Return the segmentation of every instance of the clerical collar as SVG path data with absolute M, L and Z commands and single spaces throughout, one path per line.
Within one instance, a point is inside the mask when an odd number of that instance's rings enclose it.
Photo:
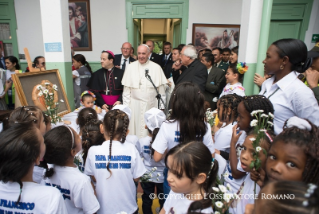
M 114 65 L 111 69 L 107 69 L 108 71 L 112 71 L 114 67 Z

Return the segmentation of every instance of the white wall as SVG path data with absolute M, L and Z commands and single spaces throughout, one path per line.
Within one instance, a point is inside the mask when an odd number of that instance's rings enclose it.
M 186 42 L 187 44 L 192 42 L 192 29 L 193 23 L 210 24 L 240 24 L 241 20 L 242 0 L 189 0 L 189 17 L 187 33 Z
M 312 49 L 314 47 L 315 43 L 311 43 L 311 39 L 313 34 L 319 34 L 319 0 L 314 0 L 313 3 L 308 29 L 306 32 L 305 39 L 305 41 L 304 41 L 307 46 L 308 50 Z
M 15 10 L 17 22 L 17 32 L 18 48 L 19 54 L 24 54 L 23 48 L 27 47 L 32 61 L 36 56 L 44 55 L 44 49 L 42 33 L 41 15 L 40 10 L 40 0 L 15 0 L 14 2 L 15 6 Z M 22 62 L 27 60 L 21 60 Z

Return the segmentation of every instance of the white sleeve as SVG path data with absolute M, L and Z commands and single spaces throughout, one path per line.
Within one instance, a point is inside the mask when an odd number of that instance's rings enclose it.
M 235 93 L 240 96 L 245 96 L 245 91 L 241 89 L 237 88 L 233 90 L 232 93 L 232 94 L 236 94 Z
M 152 144 L 152 148 L 156 151 L 161 154 L 165 154 L 164 153 L 168 147 L 168 142 L 166 138 L 167 134 L 166 132 L 165 134 L 165 125 L 166 127 L 165 121 L 161 126 L 157 135 L 153 143 Z
M 126 86 L 124 86 L 123 94 L 122 95 L 123 101 L 123 105 L 129 106 L 130 105 L 131 93 L 131 88 Z
M 92 151 L 92 149 L 89 149 L 87 157 L 85 164 L 85 168 L 84 172 L 85 174 L 90 176 L 93 175 L 95 174 L 93 174 L 94 166 L 94 155 L 91 155 Z
M 73 70 L 72 73 L 72 75 L 79 77 L 80 76 L 77 70 Z
M 292 103 L 294 110 L 296 116 L 300 118 L 307 119 L 311 122 L 315 124 L 317 126 L 319 126 L 319 118 L 318 116 L 319 112 L 319 108 L 318 103 L 315 97 L 313 92 L 307 87 L 306 87 L 302 90 L 297 90 L 297 92 L 293 97 L 293 103 Z
M 165 89 L 165 85 L 162 85 L 158 87 L 158 91 L 161 96 L 162 100 L 164 101 L 164 106 L 162 102 L 160 102 L 160 109 L 165 109 L 166 103 L 166 96 Z
M 48 212 L 46 213 L 56 213 L 67 214 L 68 212 L 63 198 L 62 195 L 58 189 L 56 189 L 58 194 L 53 194 L 57 196 L 51 198 L 50 206 L 48 208 Z M 52 188 L 54 188 L 53 186 Z
M 137 140 L 136 147 L 137 149 L 141 158 L 145 157 L 143 155 L 143 145 L 140 144 L 142 144 L 140 140 L 138 142 Z
M 135 179 L 140 177 L 147 171 L 141 158 L 139 154 L 138 153 L 137 149 L 135 149 L 135 164 L 133 170 L 133 178 Z
M 213 141 L 211 132 L 211 128 L 209 124 L 207 123 L 206 122 L 207 130 L 205 134 L 203 139 L 203 143 L 205 144 L 212 154 L 215 153 L 215 149 Z M 157 137 L 156 138 L 157 140 Z
M 229 130 L 224 128 L 220 128 L 215 134 L 215 148 L 219 150 L 224 151 L 229 148 L 230 148 L 230 144 L 232 136 L 232 132 L 229 132 Z
M 89 177 L 87 177 L 87 178 L 81 187 L 80 186 L 78 192 L 74 193 L 73 198 L 74 196 L 74 203 L 75 207 L 80 208 L 82 209 L 84 213 L 89 214 L 95 213 L 99 210 L 100 206 L 98 201 L 95 195 L 94 196 L 94 191 Z

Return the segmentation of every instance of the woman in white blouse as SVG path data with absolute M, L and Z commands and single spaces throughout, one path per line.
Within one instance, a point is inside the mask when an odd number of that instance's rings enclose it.
M 262 85 L 260 95 L 263 95 L 271 101 L 274 107 L 274 130 L 276 135 L 280 133 L 286 120 L 293 116 L 295 116 L 306 119 L 318 126 L 319 124 L 319 109 L 318 104 L 312 91 L 298 79 L 298 74 L 305 70 L 304 64 L 307 58 L 307 47 L 301 40 L 293 39 L 282 39 L 277 41 L 276 41 L 268 48 L 264 62 L 263 60 L 265 73 L 273 76 L 265 81 Z

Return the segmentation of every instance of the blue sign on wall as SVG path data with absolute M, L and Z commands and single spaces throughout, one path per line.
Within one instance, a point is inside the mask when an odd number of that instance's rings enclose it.
M 61 42 L 58 42 L 54 43 L 45 43 L 45 52 L 62 52 L 62 46 Z

